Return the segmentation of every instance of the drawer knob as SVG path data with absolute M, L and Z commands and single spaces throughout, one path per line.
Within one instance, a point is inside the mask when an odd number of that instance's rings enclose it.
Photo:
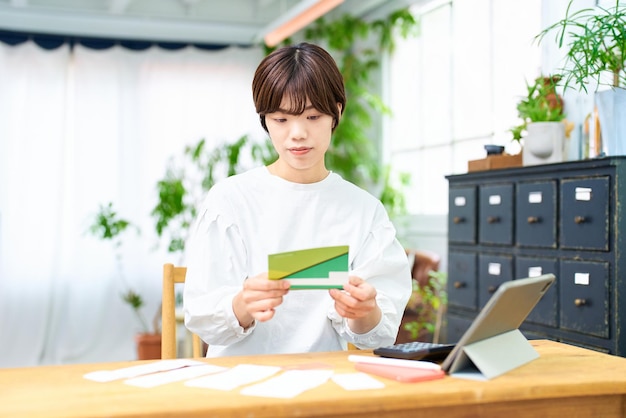
M 500 221 L 500 217 L 496 216 L 490 216 L 487 218 L 487 222 L 491 224 L 496 223 L 498 223 Z
M 575 223 L 577 224 L 581 224 L 586 222 L 586 218 L 583 216 L 576 216 L 574 219 Z
M 579 307 L 584 305 L 586 304 L 586 300 L 584 299 L 578 298 L 574 300 L 574 304 Z
M 489 286 L 487 290 L 488 290 L 489 293 L 494 293 L 496 291 L 498 287 L 496 286 L 492 285 L 490 286 Z
M 534 216 L 530 216 L 527 218 L 527 222 L 530 224 L 532 224 L 539 223 L 540 219 L 539 217 Z
M 457 289 L 459 289 L 465 287 L 465 283 L 464 282 L 460 282 L 458 281 L 454 283 L 454 287 Z
M 453 218 L 453 222 L 456 224 L 464 223 L 465 222 L 465 218 L 463 217 L 456 216 Z

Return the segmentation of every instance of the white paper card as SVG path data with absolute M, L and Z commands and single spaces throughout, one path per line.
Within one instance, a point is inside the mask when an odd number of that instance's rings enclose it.
M 149 375 L 141 376 L 127 380 L 123 383 L 133 386 L 148 388 L 154 387 L 169 383 L 191 379 L 210 374 L 224 371 L 228 368 L 214 365 L 203 365 L 201 366 L 187 367 Z
M 331 379 L 345 390 L 355 390 L 376 389 L 385 388 L 385 384 L 365 373 L 358 372 L 356 373 L 350 373 L 334 374 Z
M 291 370 L 285 372 L 278 376 L 268 380 L 245 388 L 240 391 L 244 395 L 277 398 L 292 398 L 307 390 L 312 389 L 325 383 L 333 374 L 333 370 Z
M 273 366 L 252 365 L 242 364 L 222 372 L 205 376 L 187 381 L 184 385 L 195 387 L 207 388 L 228 391 L 243 385 L 251 383 L 267 378 L 280 371 L 281 367 Z
M 113 370 L 107 370 L 91 372 L 84 375 L 85 378 L 91 380 L 99 382 L 107 382 L 122 379 L 127 379 L 139 376 L 163 371 L 172 370 L 188 366 L 195 366 L 205 364 L 201 362 L 187 359 L 174 359 L 172 360 L 160 360 L 155 362 Z
M 349 355 L 348 360 L 355 363 L 360 363 L 384 365 L 389 366 L 404 367 L 437 370 L 441 370 L 441 366 L 439 364 L 427 361 L 409 360 L 374 356 L 354 355 Z

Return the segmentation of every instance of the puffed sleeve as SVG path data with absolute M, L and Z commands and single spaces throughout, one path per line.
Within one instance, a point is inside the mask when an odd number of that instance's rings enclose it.
M 358 250 L 353 262 L 351 274 L 367 280 L 377 291 L 377 303 L 381 310 L 382 316 L 378 325 L 365 334 L 356 334 L 349 329 L 346 319 L 341 317 L 332 307 L 328 315 L 335 329 L 346 341 L 350 342 L 363 349 L 374 348 L 394 344 L 404 311 L 412 290 L 410 270 L 405 250 L 397 240 L 395 229 L 385 213 L 379 213 L 378 220 L 374 225 L 362 245 Z
M 254 325 L 245 330 L 240 326 L 232 308 L 232 299 L 239 292 L 246 277 L 246 251 L 237 226 L 228 215 L 230 211 L 222 199 L 217 198 L 210 193 L 200 209 L 198 216 L 193 226 L 186 246 L 187 272 L 183 295 L 186 327 L 210 345 L 228 345 L 243 339 L 253 331 Z

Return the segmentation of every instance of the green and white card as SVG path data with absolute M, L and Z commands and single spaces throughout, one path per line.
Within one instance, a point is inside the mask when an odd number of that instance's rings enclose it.
M 291 284 L 291 289 L 320 289 L 343 288 L 344 284 L 348 282 L 349 248 L 346 244 L 341 246 L 321 247 L 274 254 L 268 255 L 268 275 L 271 280 L 288 280 Z

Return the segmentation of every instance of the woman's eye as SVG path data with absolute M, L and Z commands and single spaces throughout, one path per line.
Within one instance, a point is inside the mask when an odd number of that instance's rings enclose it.
M 317 120 L 321 117 L 318 115 L 311 115 L 313 116 L 308 116 L 308 119 L 311 120 Z

